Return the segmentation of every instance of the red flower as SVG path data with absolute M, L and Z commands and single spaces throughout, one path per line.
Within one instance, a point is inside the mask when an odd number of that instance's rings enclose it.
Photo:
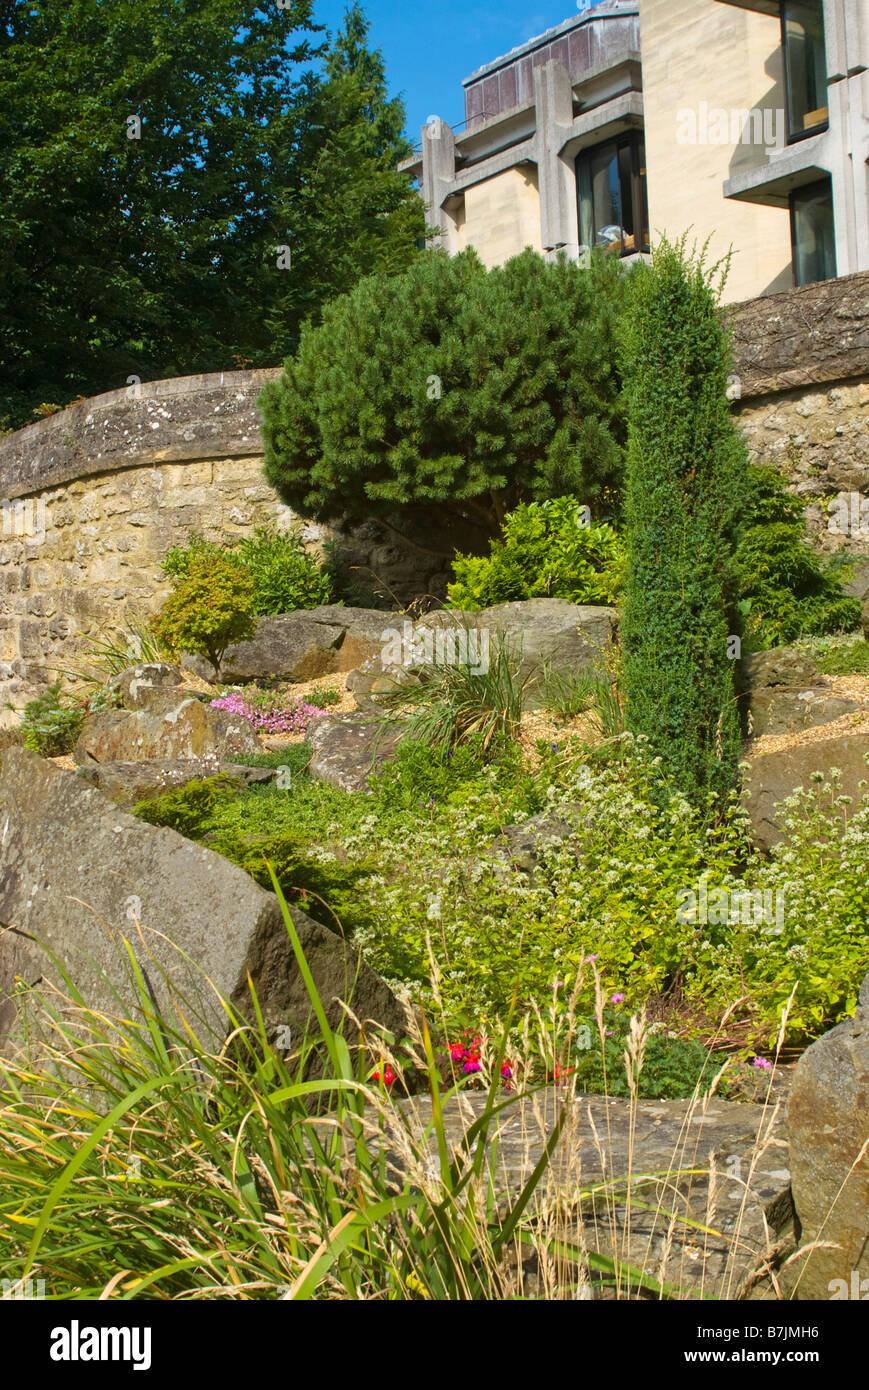
M 393 1084 L 397 1078 L 390 1065 L 386 1064 L 384 1070 L 382 1079 L 385 1085 L 389 1086 Z M 381 1077 L 380 1070 L 373 1072 L 373 1081 L 380 1081 Z

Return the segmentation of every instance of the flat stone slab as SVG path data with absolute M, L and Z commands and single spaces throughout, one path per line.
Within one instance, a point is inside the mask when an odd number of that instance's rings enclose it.
M 793 1215 L 783 1106 L 726 1102 L 720 1099 L 639 1101 L 633 1121 L 629 1099 L 580 1096 L 570 1099 L 557 1087 L 548 1087 L 502 1110 L 497 1118 L 498 1139 L 495 1184 L 499 1199 L 516 1198 L 529 1177 L 564 1105 L 569 1108 L 565 1126 L 531 1210 L 555 1196 L 569 1204 L 565 1220 L 573 1242 L 589 1251 L 612 1257 L 684 1298 L 734 1298 L 773 1244 L 780 1241 L 789 1248 Z M 469 1124 L 484 1111 L 485 1092 L 463 1092 L 445 1105 L 445 1126 L 451 1150 L 455 1152 Z M 427 1125 L 431 1120 L 431 1103 L 428 1097 L 403 1102 Z M 771 1285 L 761 1280 L 749 1290 L 749 1297 L 773 1297 Z M 622 1293 L 631 1283 L 625 1270 L 621 1284 Z M 594 1296 L 609 1296 L 603 1285 L 595 1288 Z
M 98 764 L 92 762 L 78 768 L 79 775 L 121 807 L 131 808 L 141 801 L 155 797 L 184 786 L 195 780 L 203 780 L 222 775 L 240 787 L 270 782 L 276 775 L 276 769 L 252 767 L 220 760 L 215 754 L 198 758 L 182 759 L 148 759 L 141 761 L 114 761 Z
M 839 696 L 825 688 L 806 688 L 800 689 L 776 686 L 757 689 L 752 692 L 749 706 L 754 736 L 777 735 L 795 732 L 833 722 L 846 714 L 857 712 L 861 707 L 857 701 Z

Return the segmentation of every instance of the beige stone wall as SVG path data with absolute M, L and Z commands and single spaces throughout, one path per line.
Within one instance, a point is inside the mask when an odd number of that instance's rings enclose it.
M 459 250 L 472 245 L 487 268 L 502 264 L 528 246 L 541 251 L 539 198 L 536 167 L 529 165 L 508 170 L 467 189 L 464 198 L 464 213 L 458 224 Z
M 730 113 L 757 108 L 772 111 L 784 109 L 779 19 L 712 0 L 640 0 L 643 91 L 650 225 L 653 243 L 662 231 L 672 239 L 688 232 L 700 244 L 710 238 L 710 256 L 714 261 L 735 249 L 724 300 L 731 303 L 792 287 L 789 211 L 724 199 L 723 182 L 746 166 L 766 158 L 764 147 L 740 143 L 679 143 L 679 111 L 693 110 L 697 117 L 697 134 L 710 133 L 709 117 L 714 107 Z
M 246 533 L 256 525 L 286 519 L 287 513 L 263 479 L 261 456 L 146 466 L 78 480 L 37 493 L 17 525 L 11 516 L 0 549 L 0 690 L 13 704 L 20 705 L 38 685 L 86 662 L 95 642 L 122 633 L 128 618 L 151 616 L 170 589 L 160 572 L 160 563 L 171 545 L 186 543 L 194 530 L 216 540 Z
M 739 414 L 740 423 L 754 461 L 773 465 L 788 478 L 791 489 L 807 503 L 806 516 L 810 535 L 821 550 L 832 552 L 845 547 L 853 557 L 869 557 L 869 529 L 853 529 L 844 536 L 830 525 L 837 524 L 836 500 L 854 494 L 869 500 L 869 383 L 862 382 L 795 390 L 747 402 Z M 847 512 L 852 519 L 860 515 L 851 501 Z
M 94 643 L 121 630 L 129 615 L 150 616 L 168 590 L 159 569 L 166 551 L 198 531 L 217 540 L 249 532 L 258 524 L 295 519 L 264 480 L 256 401 L 263 382 L 276 374 L 239 372 L 148 383 L 132 395 L 124 390 L 91 399 L 0 439 L 0 720 L 7 701 L 19 708 L 45 684 L 85 660 Z M 823 549 L 838 548 L 844 540 L 827 530 L 827 508 L 843 493 L 869 498 L 869 272 L 751 301 L 728 311 L 740 398 L 735 407 L 755 458 L 783 469 L 795 491 L 809 502 L 809 523 Z M 470 535 L 438 532 L 436 517 L 402 518 L 400 535 L 384 521 L 369 521 L 341 540 L 350 566 L 390 607 L 403 605 L 422 595 L 443 596 L 450 569 L 443 549 L 472 550 Z M 851 553 L 869 556 L 869 536 L 843 538 Z M 302 522 L 309 543 L 327 542 L 328 529 Z

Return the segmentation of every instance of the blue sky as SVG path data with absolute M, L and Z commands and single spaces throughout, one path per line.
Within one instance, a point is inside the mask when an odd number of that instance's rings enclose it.
M 554 0 L 550 2 L 510 0 L 477 4 L 472 0 L 441 0 L 427 5 L 424 0 L 360 0 L 371 24 L 370 39 L 372 46 L 382 49 L 391 95 L 403 93 L 407 115 L 408 134 L 413 144 L 419 141 L 419 129 L 431 115 L 437 115 L 453 126 L 464 120 L 462 79 L 476 68 L 577 13 L 577 0 Z M 332 31 L 340 26 L 347 0 L 315 0 L 315 17 Z

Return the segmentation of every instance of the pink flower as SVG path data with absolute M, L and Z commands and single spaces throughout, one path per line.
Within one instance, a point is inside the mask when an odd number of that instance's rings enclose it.
M 597 953 L 583 958 L 583 964 L 587 963 L 591 963 L 599 959 L 599 953 Z
M 615 993 L 610 996 L 610 1002 L 615 1004 L 619 1004 L 625 1001 L 625 997 L 626 997 L 624 993 Z
M 466 1051 L 465 1046 L 461 1043 L 457 1042 L 449 1045 L 449 1050 L 452 1060 L 456 1061 L 460 1061 L 464 1058 Z
M 323 716 L 325 711 L 300 699 L 296 700 L 290 708 L 281 705 L 281 697 L 276 694 L 271 702 L 262 706 L 255 706 L 245 701 L 240 692 L 234 691 L 210 702 L 212 707 L 225 710 L 243 718 L 256 729 L 271 734 L 304 733 L 312 720 Z
M 755 1056 L 752 1061 L 752 1066 L 761 1069 L 771 1069 L 772 1065 L 770 1061 L 764 1058 L 757 1056 Z

